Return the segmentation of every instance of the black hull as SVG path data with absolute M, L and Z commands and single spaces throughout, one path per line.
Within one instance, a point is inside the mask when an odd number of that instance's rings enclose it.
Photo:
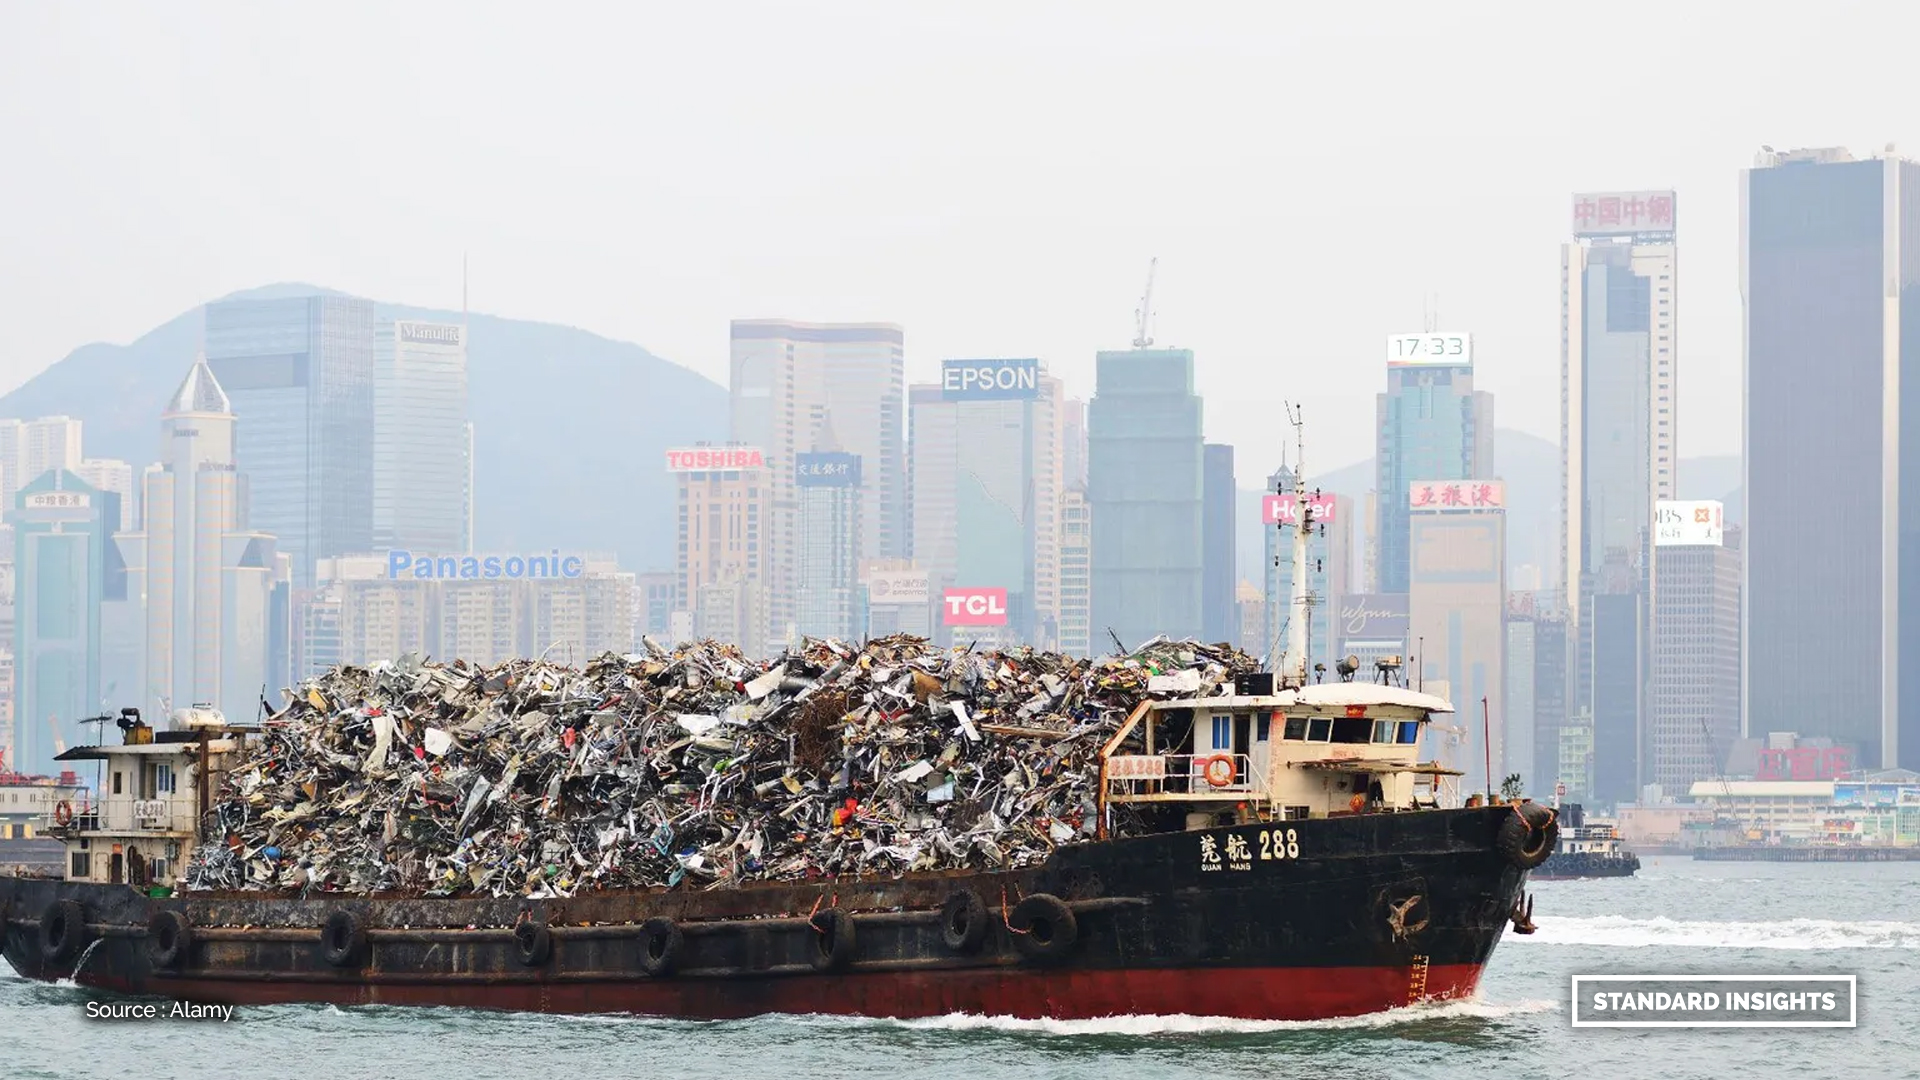
M 1572 853 L 1557 851 L 1530 875 L 1537 880 L 1557 880 L 1630 877 L 1640 868 L 1640 859 L 1633 853 L 1606 855 L 1586 852 Z
M 245 893 L 151 900 L 122 887 L 0 877 L 6 958 L 21 974 L 131 993 L 237 1005 L 293 1001 L 456 1005 L 557 1012 L 619 1011 L 693 1017 L 735 1017 L 770 1012 L 822 1012 L 905 1017 L 961 1012 L 1055 1018 L 1180 1013 L 1294 1020 L 1350 1015 L 1471 993 L 1523 889 L 1526 872 L 1498 853 L 1496 836 L 1513 809 L 1495 807 L 1253 825 L 1062 847 L 1040 868 L 1001 874 L 935 874 L 696 891 L 604 892 L 564 900 L 298 897 Z M 1071 908 L 1078 933 L 1061 955 L 1034 958 L 1005 918 L 1022 897 L 1049 893 Z M 39 918 L 57 899 L 79 900 L 97 947 L 81 968 L 43 960 Z M 987 933 L 975 952 L 943 942 L 941 905 L 966 888 L 986 903 Z M 326 963 L 319 928 L 339 909 L 351 910 L 368 929 L 366 951 L 344 967 Z M 173 970 L 157 970 L 149 960 L 148 919 L 161 910 L 179 911 L 194 930 Z M 675 920 L 683 934 L 674 972 L 651 977 L 643 971 L 641 923 L 656 916 Z M 832 906 L 853 914 L 855 947 L 837 964 L 826 964 L 810 913 Z M 527 915 L 551 926 L 551 956 L 525 963 L 510 927 Z

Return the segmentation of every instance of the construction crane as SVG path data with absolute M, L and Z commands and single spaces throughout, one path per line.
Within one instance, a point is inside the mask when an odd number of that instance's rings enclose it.
M 1152 298 L 1155 275 L 1157 268 L 1157 256 L 1150 259 L 1149 271 L 1143 296 L 1136 312 L 1136 335 L 1133 341 L 1134 348 L 1139 349 L 1149 348 L 1154 342 L 1149 333 L 1152 314 Z

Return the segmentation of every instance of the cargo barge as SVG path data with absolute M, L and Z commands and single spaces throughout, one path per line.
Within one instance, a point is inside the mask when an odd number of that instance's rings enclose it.
M 1640 858 L 1624 842 L 1615 823 L 1587 817 L 1581 804 L 1569 804 L 1559 806 L 1561 833 L 1560 841 L 1554 852 L 1531 876 L 1537 880 L 1561 880 L 1630 877 L 1640 869 Z
M 611 888 L 546 898 L 177 890 L 187 859 L 207 835 L 210 799 L 257 731 L 200 710 L 177 710 L 161 733 L 125 709 L 122 744 L 68 750 L 67 760 L 96 760 L 112 780 L 96 805 L 60 808 L 64 878 L 0 877 L 4 957 L 22 975 L 124 993 L 230 1005 L 300 1002 L 463 1006 L 545 1012 L 622 1012 L 719 1019 L 774 1012 L 916 1017 L 961 1013 L 1059 1019 L 1176 1014 L 1291 1020 L 1334 1018 L 1471 995 L 1506 927 L 1531 933 L 1526 877 L 1551 855 L 1559 832 L 1553 809 L 1530 802 L 1455 807 L 1458 771 L 1416 758 L 1429 722 L 1450 703 L 1380 679 L 1308 684 L 1303 640 L 1290 638 L 1283 676 L 1250 675 L 1212 696 L 1140 700 L 1099 751 L 1097 834 L 1057 845 L 1039 864 L 1005 871 L 943 871 L 673 888 Z M 1117 808 L 1149 826 L 1143 835 L 1113 836 L 1107 823 Z M 1300 514 L 1295 582 L 1303 582 L 1308 513 Z

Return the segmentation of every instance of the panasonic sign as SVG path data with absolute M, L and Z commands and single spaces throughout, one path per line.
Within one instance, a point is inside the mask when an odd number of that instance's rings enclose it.
M 586 562 L 581 556 L 573 554 L 562 555 L 558 550 L 531 556 L 494 554 L 478 555 L 416 554 L 403 548 L 388 551 L 388 573 L 391 580 L 525 580 L 572 579 L 584 576 Z
M 950 401 L 977 400 L 1014 400 L 1033 399 L 1039 396 L 1038 378 L 1039 372 L 1038 360 L 1034 358 L 1020 359 L 972 360 L 946 360 L 942 366 L 942 399 Z

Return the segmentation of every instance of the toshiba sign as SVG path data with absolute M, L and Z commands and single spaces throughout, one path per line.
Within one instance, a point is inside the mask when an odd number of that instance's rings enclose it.
M 668 472 L 707 471 L 729 471 L 764 468 L 765 462 L 761 448 L 748 446 L 729 446 L 725 447 L 703 447 L 671 448 L 666 451 Z
M 944 624 L 950 626 L 1006 625 L 1008 621 L 1007 590 L 1003 588 L 969 589 L 950 588 L 943 591 Z

